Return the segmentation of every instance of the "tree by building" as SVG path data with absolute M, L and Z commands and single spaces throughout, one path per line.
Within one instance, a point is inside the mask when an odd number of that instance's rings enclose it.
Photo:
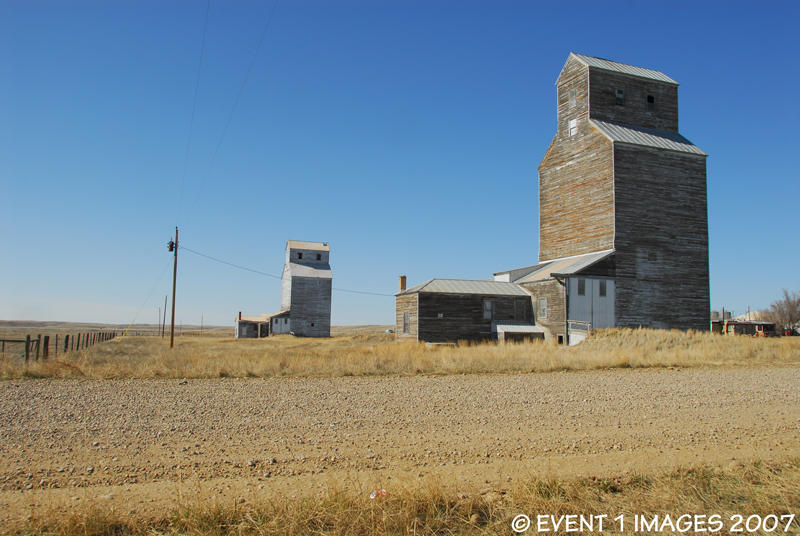
M 800 292 L 789 292 L 787 289 L 783 289 L 783 296 L 771 304 L 769 308 L 764 313 L 766 319 L 775 323 L 785 329 L 791 330 L 800 328 Z

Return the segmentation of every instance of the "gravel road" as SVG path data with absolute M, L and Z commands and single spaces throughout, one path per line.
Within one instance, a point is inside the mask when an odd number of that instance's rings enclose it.
M 0 383 L 0 507 L 9 508 L 20 495 L 41 490 L 105 489 L 111 486 L 138 486 L 187 480 L 254 479 L 269 487 L 270 482 L 299 482 L 349 472 L 379 471 L 383 475 L 399 472 L 489 476 L 500 469 L 517 473 L 519 468 L 544 467 L 565 473 L 672 466 L 691 462 L 718 463 L 749 457 L 775 458 L 800 455 L 800 368 L 760 368 L 752 369 L 652 369 L 512 375 L 478 375 L 319 379 L 122 380 L 118 381 L 11 381 Z

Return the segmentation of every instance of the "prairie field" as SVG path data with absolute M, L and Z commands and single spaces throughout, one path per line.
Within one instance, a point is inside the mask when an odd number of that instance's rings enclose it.
M 262 339 L 238 339 L 213 333 L 198 337 L 177 337 L 175 348 L 170 349 L 168 338 L 149 336 L 126 336 L 82 350 L 27 363 L 18 356 L 4 360 L 0 366 L 0 379 L 20 378 L 81 377 L 97 379 L 130 378 L 302 377 L 324 377 L 435 374 L 547 372 L 562 370 L 587 370 L 609 368 L 747 366 L 800 364 L 800 337 L 760 338 L 721 336 L 708 333 L 637 329 L 598 330 L 582 344 L 565 348 L 548 341 L 502 344 L 488 343 L 447 345 L 395 342 L 393 334 L 385 334 L 383 325 L 336 329 L 330 339 L 297 338 L 290 335 L 280 335 Z

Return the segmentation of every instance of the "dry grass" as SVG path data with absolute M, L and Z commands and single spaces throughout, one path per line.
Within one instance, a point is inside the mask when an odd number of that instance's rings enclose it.
M 96 511 L 57 518 L 30 519 L 26 525 L 10 530 L 16 534 L 49 534 L 94 536 L 118 534 L 269 535 L 357 535 L 512 534 L 509 524 L 515 515 L 523 513 L 529 516 L 573 514 L 617 516 L 624 513 L 629 521 L 633 515 L 669 515 L 674 519 L 683 514 L 720 514 L 728 530 L 732 514 L 769 516 L 797 513 L 800 509 L 800 460 L 777 464 L 755 462 L 722 470 L 707 468 L 682 469 L 666 474 L 625 476 L 609 479 L 588 478 L 568 480 L 533 479 L 509 489 L 464 490 L 438 482 L 428 482 L 420 487 L 391 489 L 386 497 L 370 500 L 366 492 L 330 490 L 319 496 L 296 499 L 282 498 L 260 504 L 183 505 L 167 516 L 151 519 L 124 517 L 118 513 Z M 796 534 L 800 526 L 795 522 L 788 532 Z M 604 533 L 619 533 L 606 525 Z M 634 532 L 629 524 L 624 532 Z M 536 533 L 535 525 L 527 534 Z
M 427 346 L 423 344 L 394 342 L 393 336 L 384 334 L 376 329 L 370 332 L 339 336 L 328 339 L 307 339 L 284 335 L 258 340 L 250 339 L 238 340 L 228 337 L 179 338 L 173 351 L 168 348 L 168 341 L 152 337 L 130 337 L 97 345 L 87 350 L 28 365 L 11 359 L 0 365 L 0 378 L 9 379 L 24 377 L 155 378 L 273 377 L 280 376 L 305 377 L 327 377 L 383 375 L 535 372 L 627 367 L 795 365 L 800 363 L 800 338 L 755 339 L 746 337 L 720 336 L 707 333 L 636 329 L 625 329 L 598 331 L 580 345 L 568 348 L 545 342 L 499 345 L 491 343 L 453 346 Z

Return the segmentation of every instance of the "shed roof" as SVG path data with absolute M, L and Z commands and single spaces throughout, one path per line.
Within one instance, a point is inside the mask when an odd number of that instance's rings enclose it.
M 489 280 L 440 279 L 430 279 L 430 280 L 400 292 L 397 295 L 416 293 L 469 294 L 504 296 L 530 296 L 527 292 L 517 285 L 512 283 Z
M 237 316 L 236 319 L 237 322 L 248 323 L 262 323 L 268 321 L 268 315 L 248 316 L 242 315 L 241 317 Z
M 552 278 L 555 275 L 569 275 L 576 274 L 613 254 L 615 250 L 605 250 L 603 251 L 557 259 L 541 263 L 540 267 L 522 279 L 518 280 L 518 283 L 524 283 L 540 281 Z
M 329 243 L 325 242 L 313 242 L 307 241 L 287 240 L 287 248 L 294 249 L 316 250 L 321 251 L 330 251 Z
M 332 273 L 329 264 L 302 264 L 291 262 L 286 265 L 292 277 L 308 277 L 315 278 L 332 279 Z
M 631 65 L 596 57 L 579 54 L 575 53 L 571 53 L 570 55 L 589 67 L 616 72 L 678 85 L 678 82 L 660 71 Z
M 603 134 L 614 142 L 623 143 L 657 148 L 705 156 L 707 154 L 678 133 L 644 128 L 603 121 L 595 119 L 590 119 L 590 123 L 599 129 Z
M 518 268 L 496 272 L 494 274 L 496 281 L 498 276 L 509 275 L 509 281 L 513 283 L 537 269 L 541 266 L 537 264 L 534 265 Z
M 510 322 L 493 323 L 493 331 L 500 333 L 544 333 L 545 331 L 542 327 L 535 325 Z
M 263 314 L 255 316 L 250 316 L 242 315 L 240 318 L 237 314 L 236 320 L 237 322 L 250 323 L 259 323 L 268 322 L 272 318 L 290 314 L 290 310 L 286 309 L 276 313 L 270 314 Z

